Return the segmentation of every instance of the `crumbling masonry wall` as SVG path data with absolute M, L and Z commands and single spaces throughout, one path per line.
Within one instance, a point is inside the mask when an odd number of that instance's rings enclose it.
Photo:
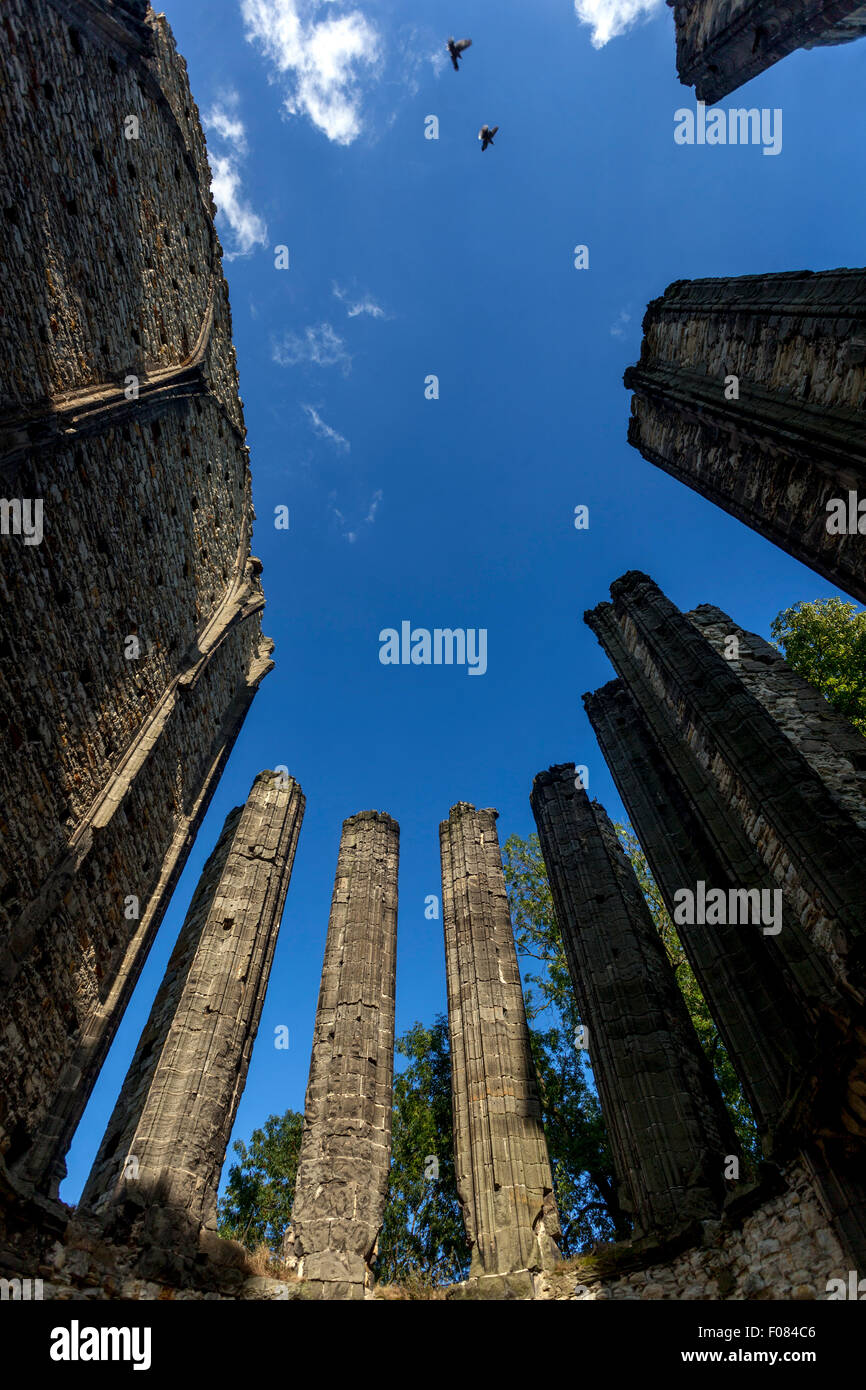
M 327 1298 L 361 1298 L 372 1282 L 372 1263 L 384 1211 L 389 1179 L 394 1046 L 399 825 L 387 814 L 367 810 L 349 818 L 343 823 L 319 996 L 290 1236 L 299 1276 L 305 1279 L 308 1295 Z
M 640 361 L 625 372 L 624 383 L 633 393 L 628 440 L 646 459 L 716 504 L 861 601 L 866 601 L 866 548 L 861 534 L 833 534 L 827 530 L 827 501 L 847 498 L 851 490 L 866 498 L 866 269 L 842 269 L 675 282 L 646 308 Z M 726 377 L 737 377 L 739 397 L 726 399 Z
M 255 780 L 246 803 L 230 813 L 202 875 L 80 1201 L 81 1209 L 97 1212 L 109 1228 L 130 1225 L 145 1210 L 156 1235 L 170 1249 L 196 1240 L 203 1226 L 216 1231 L 217 1187 L 227 1145 L 244 1085 L 265 995 L 306 800 L 297 783 L 281 773 L 263 772 Z
M 8 725 L 8 754 L 0 762 L 0 989 L 2 993 L 0 1150 L 20 1189 L 57 1190 L 66 1151 L 228 755 L 262 677 L 271 669 L 271 643 L 261 635 L 260 565 L 249 553 L 253 517 L 248 457 L 203 134 L 167 23 L 135 0 L 11 0 L 4 8 L 4 58 L 9 76 L 0 93 L 0 191 L 4 366 L 0 389 L 0 492 L 7 498 L 42 499 L 44 536 L 39 545 L 11 533 L 0 538 L 0 711 Z
M 546 1144 L 496 828 L 497 812 L 458 802 L 440 827 L 443 923 L 445 940 L 452 1083 L 456 1183 L 472 1254 L 471 1276 L 503 1276 L 550 1267 L 558 1258 L 559 1223 Z
M 695 87 L 697 98 L 711 103 L 721 99 L 798 48 L 843 44 L 866 34 L 866 9 L 861 0 L 789 0 L 783 5 L 766 0 L 678 0 L 667 0 L 674 12 L 677 52 L 677 70 L 681 82 Z
M 535 776 L 531 799 L 556 914 L 582 1021 L 588 1027 L 588 1046 L 617 1174 L 620 1206 L 634 1221 L 634 1239 L 671 1239 L 694 1222 L 717 1218 L 724 1200 L 727 1159 L 739 1156 L 739 1147 L 711 1069 L 702 1050 L 641 889 L 604 809 L 576 784 L 574 765 L 559 765 Z

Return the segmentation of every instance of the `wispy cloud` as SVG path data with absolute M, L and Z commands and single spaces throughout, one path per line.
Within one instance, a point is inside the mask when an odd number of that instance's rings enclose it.
M 631 314 L 621 309 L 617 319 L 610 329 L 611 336 L 618 337 L 623 337 L 627 326 L 631 321 Z
M 306 115 L 329 139 L 342 146 L 352 143 L 361 132 L 362 73 L 378 64 L 383 42 L 377 30 L 358 9 L 344 10 L 340 0 L 241 0 L 241 11 L 246 27 L 245 36 L 249 42 L 258 44 L 284 90 L 284 107 L 290 115 Z
M 348 317 L 353 318 L 365 314 L 375 318 L 387 318 L 383 308 L 375 302 L 371 295 L 367 294 L 360 297 L 348 293 L 335 283 L 332 287 L 334 296 L 345 305 Z
M 236 93 L 230 92 L 202 116 L 210 141 L 209 155 L 212 172 L 211 190 L 218 210 L 218 215 L 227 224 L 232 240 L 225 253 L 227 261 L 250 254 L 256 246 L 267 244 L 267 225 L 253 209 L 242 193 L 240 163 L 247 150 L 245 127 L 236 113 L 238 98 Z
M 330 494 L 331 510 L 339 526 L 342 537 L 351 544 L 355 543 L 358 537 L 360 526 L 372 526 L 375 522 L 377 512 L 383 497 L 383 490 L 376 490 L 373 494 L 365 517 L 361 525 L 351 528 L 343 512 L 334 505 L 336 494 Z
M 575 11 L 579 20 L 592 28 L 591 43 L 597 49 L 604 47 L 610 40 L 623 34 L 639 20 L 649 18 L 664 9 L 664 0 L 575 0 Z
M 345 376 L 350 372 L 352 359 L 343 340 L 328 322 L 313 326 L 308 326 L 302 335 L 288 333 L 274 344 L 272 355 L 274 361 L 281 366 L 293 366 L 306 362 L 322 367 L 339 366 Z
M 305 404 L 301 407 L 306 413 L 316 434 L 329 442 L 340 452 L 349 452 L 351 446 L 348 440 L 324 421 L 313 406 Z

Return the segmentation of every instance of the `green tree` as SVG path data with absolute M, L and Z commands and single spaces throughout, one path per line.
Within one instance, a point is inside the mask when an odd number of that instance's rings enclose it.
M 388 1198 L 378 1248 L 376 1275 L 383 1283 L 395 1283 L 418 1273 L 435 1284 L 459 1280 L 468 1272 L 469 1253 L 457 1191 L 453 1155 L 453 1134 L 451 1092 L 451 1065 L 447 1019 L 439 1014 L 429 1030 L 417 1021 L 395 1044 L 397 1053 L 409 1061 L 405 1069 L 395 1077 L 392 1118 L 392 1151 Z
M 771 622 L 771 636 L 790 666 L 819 690 L 833 707 L 866 736 L 866 611 L 837 597 L 822 600 L 802 601 L 780 612 Z
M 224 1195 L 218 1205 L 218 1227 L 220 1235 L 237 1240 L 252 1249 L 264 1241 L 277 1254 L 280 1249 L 283 1233 L 290 1222 L 303 1126 L 303 1114 L 290 1110 L 281 1116 L 269 1115 L 263 1128 L 254 1130 L 248 1147 L 240 1139 L 232 1146 L 240 1161 L 231 1165 Z

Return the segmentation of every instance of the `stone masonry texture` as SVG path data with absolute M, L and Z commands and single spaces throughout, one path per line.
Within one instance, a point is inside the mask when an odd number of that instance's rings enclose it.
M 684 84 L 694 86 L 697 98 L 709 102 L 718 101 L 796 49 L 845 43 L 866 34 L 866 7 L 858 0 L 787 0 L 784 5 L 765 0 L 667 0 L 674 12 L 678 75 Z
M 389 1179 L 394 1046 L 399 827 L 389 815 L 369 810 L 350 817 L 343 823 L 316 1019 L 291 1231 L 298 1272 L 311 1295 L 330 1299 L 361 1298 L 372 1280 L 371 1267 L 384 1211 Z
M 204 140 L 183 64 L 165 20 L 135 0 L 8 0 L 3 8 L 5 80 L 0 91 L 0 274 L 4 343 L 0 398 L 0 490 L 5 498 L 42 499 L 44 536 L 32 546 L 13 533 L 0 536 L 0 705 L 9 749 L 0 762 L 0 1065 L 5 1082 L 0 1103 L 0 1153 L 21 1191 L 54 1190 L 65 1171 L 63 1158 L 259 681 L 271 668 L 271 643 L 261 634 L 261 566 L 249 552 L 253 515 L 248 455 Z
M 675 738 L 664 735 L 620 679 L 583 698 L 586 710 L 612 776 L 669 913 L 673 915 L 677 890 L 700 881 L 719 887 L 772 887 L 770 876 L 744 834 L 730 818 L 709 777 Z M 711 932 L 702 926 L 678 925 L 678 936 L 741 1080 L 764 1143 L 772 1151 L 773 1135 L 813 1057 L 817 1061 L 819 1043 L 803 1026 L 803 1006 L 773 946 L 761 933 L 744 933 L 739 926 L 721 923 Z
M 585 615 L 619 673 L 621 683 L 587 698 L 587 708 L 668 905 L 677 887 L 694 889 L 699 877 L 709 886 L 744 889 L 769 886 L 782 895 L 781 931 L 773 935 L 741 923 L 739 944 L 727 928 L 712 927 L 683 929 L 682 939 L 764 1134 L 764 1149 L 778 1162 L 795 1158 L 808 1169 L 844 1248 L 860 1261 L 866 1254 L 866 1191 L 862 1178 L 866 1150 L 866 1034 L 862 892 L 858 866 L 863 860 L 863 773 L 866 742 L 760 638 L 737 627 L 728 616 L 707 604 L 683 615 L 645 575 L 632 571 L 611 585 L 611 601 Z M 736 999 L 745 979 L 749 981 L 749 999 Z M 793 1018 L 800 1019 L 798 1046 Z
M 634 1221 L 634 1238 L 668 1238 L 695 1222 L 717 1218 L 724 1200 L 726 1158 L 740 1153 L 727 1113 L 639 885 L 606 812 L 576 784 L 574 765 L 559 765 L 535 777 L 531 799 L 555 909 L 581 1017 L 588 1029 L 588 1047 L 614 1159 L 621 1207 Z
M 548 1268 L 558 1259 L 559 1223 L 545 1138 L 496 827 L 497 812 L 458 802 L 440 827 L 444 927 L 451 1057 L 456 1181 L 471 1252 L 471 1276 L 496 1276 Z
M 171 1246 L 197 1238 L 203 1226 L 215 1231 L 217 1188 L 227 1145 L 242 1092 L 261 1013 L 304 810 L 304 796 L 296 782 L 281 772 L 263 772 L 255 779 L 246 804 L 229 813 L 216 846 L 206 864 L 81 1199 L 81 1207 L 99 1214 L 109 1226 L 125 1223 L 144 1209 L 159 1225 L 158 1237 Z
M 767 695 L 759 699 L 757 681 L 772 688 L 772 666 L 746 656 L 747 680 L 740 674 L 737 661 L 726 660 L 704 633 L 708 625 L 717 632 L 720 613 L 683 615 L 646 575 L 631 571 L 611 585 L 611 600 L 585 616 L 629 689 L 645 691 L 641 702 L 656 701 L 675 737 L 688 745 L 693 756 L 711 777 L 798 918 L 807 939 L 816 949 L 811 966 L 854 1000 L 862 1001 L 866 983 L 862 885 L 859 866 L 866 858 L 866 835 L 850 809 L 853 772 L 845 749 L 828 761 L 826 775 L 819 761 L 807 759 L 808 724 L 791 708 L 791 718 L 803 731 L 795 738 L 774 716 Z M 798 945 L 784 930 L 773 939 L 784 953 Z M 778 668 L 786 684 L 797 683 L 783 663 Z
M 866 269 L 842 269 L 675 282 L 646 308 L 640 361 L 625 372 L 624 383 L 633 393 L 628 439 L 645 458 L 704 496 L 864 603 L 866 599 L 866 549 L 861 535 L 828 532 L 828 501 L 866 494 Z M 725 399 L 725 378 L 738 378 L 739 399 Z

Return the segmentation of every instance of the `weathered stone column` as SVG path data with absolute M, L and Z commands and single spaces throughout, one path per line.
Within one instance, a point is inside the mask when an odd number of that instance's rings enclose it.
M 696 1220 L 717 1218 L 723 1201 L 726 1157 L 740 1152 L 710 1066 L 701 1047 L 639 885 L 604 809 L 575 786 L 575 766 L 560 765 L 536 776 L 530 798 L 581 1017 L 588 1027 L 589 1050 L 619 1182 L 621 1207 L 635 1219 L 635 1238 L 671 1239 Z
M 472 1276 L 509 1276 L 524 1272 L 522 1282 L 531 1293 L 530 1271 L 548 1268 L 558 1259 L 559 1223 L 545 1138 L 496 827 L 497 811 L 459 802 L 440 826 L 444 923 L 452 1077 L 456 1179 L 470 1246 Z
M 217 1190 L 225 1152 L 244 1084 L 260 1017 L 306 800 L 297 783 L 283 774 L 266 771 L 256 777 L 246 804 L 231 811 L 204 869 L 81 1200 L 81 1205 L 103 1215 L 108 1223 L 129 1224 L 142 1209 L 148 1211 L 148 1229 L 155 1242 L 166 1249 L 183 1248 L 205 1227 L 215 1230 Z
M 674 11 L 677 47 L 677 69 L 681 82 L 695 87 L 697 98 L 709 102 L 718 101 L 795 50 L 846 43 L 866 34 L 866 7 L 861 0 L 784 0 L 754 0 L 749 4 L 737 4 L 732 0 L 667 0 Z
M 623 382 L 633 393 L 628 440 L 646 459 L 701 494 L 859 600 L 866 601 L 866 545 L 847 519 L 850 492 L 866 499 L 866 434 L 862 422 L 866 393 L 866 269 L 841 269 L 674 282 L 645 312 L 640 362 L 626 371 Z M 836 498 L 845 503 L 846 532 L 839 534 L 827 504 Z
M 585 617 L 630 689 L 642 690 L 641 701 L 659 704 L 673 732 L 709 775 L 800 922 L 807 941 L 816 948 L 804 962 L 797 936 L 784 930 L 772 939 L 796 973 L 812 968 L 814 993 L 832 1003 L 833 985 L 860 1000 L 866 987 L 866 932 L 860 864 L 866 861 L 866 833 L 852 809 L 857 780 L 843 767 L 853 754 L 829 741 L 812 750 L 815 730 L 793 709 L 790 727 L 775 717 L 772 697 L 757 698 L 772 676 L 772 666 L 760 659 L 750 677 L 744 663 L 726 659 L 702 631 L 699 609 L 692 616 L 681 613 L 646 575 L 631 571 L 611 585 L 612 604 L 601 604 Z M 711 626 L 718 624 L 718 610 L 710 610 Z M 741 631 L 731 624 L 731 636 Z
M 632 571 L 612 585 L 612 601 L 585 615 L 619 673 L 656 750 L 662 793 L 677 787 L 693 811 L 699 828 L 692 851 L 711 841 L 722 888 L 764 888 L 750 877 L 759 870 L 782 899 L 781 932 L 762 936 L 766 953 L 778 966 L 776 993 L 771 977 L 742 965 L 751 1001 L 721 1000 L 734 957 L 719 964 L 719 979 L 706 982 L 706 997 L 721 1030 L 735 1022 L 743 1046 L 731 1051 L 746 1086 L 764 1089 L 768 1114 L 775 1112 L 776 1128 L 769 1136 L 772 1157 L 782 1161 L 798 1152 L 817 1172 L 838 1236 L 859 1262 L 866 1252 L 866 1196 L 861 1177 L 866 1139 L 866 972 L 860 864 L 866 861 L 866 804 L 863 793 L 866 744 L 811 686 L 789 669 L 777 651 L 709 605 L 683 615 L 646 576 Z M 761 1028 L 772 1028 L 772 1015 L 759 1000 L 766 987 L 769 1005 L 788 1018 L 792 1007 L 801 1014 L 802 1047 L 791 1050 L 789 1079 L 782 1111 L 770 1093 L 773 1054 L 782 1062 L 790 1040 L 790 1027 L 761 1041 Z M 621 790 L 637 820 L 643 817 L 648 856 L 660 837 L 626 773 Z M 660 883 L 668 894 L 674 883 L 673 846 L 669 844 L 658 857 Z M 619 738 L 602 714 L 597 724 L 606 753 Z M 680 866 L 691 876 L 678 886 L 694 891 L 696 863 L 684 855 Z M 740 923 L 739 930 L 750 939 L 757 933 L 755 923 Z M 755 1063 L 749 1029 L 764 1055 Z M 715 937 L 723 929 L 715 924 L 702 929 Z M 626 756 L 622 750 L 614 754 L 614 766 Z M 694 933 L 682 927 L 684 943 Z
M 389 1178 L 394 1044 L 399 825 L 387 814 L 368 810 L 347 819 L 343 824 L 326 945 L 305 1108 L 305 1121 L 292 1218 L 293 1246 L 300 1276 L 307 1280 L 309 1292 L 325 1298 L 361 1298 L 372 1281 L 371 1267 L 384 1211 Z
M 701 880 L 716 887 L 770 887 L 773 879 L 742 831 L 727 814 L 712 780 L 676 738 L 658 733 L 624 683 L 619 679 L 584 697 L 586 712 L 670 916 L 674 913 L 676 892 Z M 722 922 L 710 930 L 702 925 L 678 924 L 677 933 L 750 1103 L 758 1128 L 772 1146 L 772 1133 L 816 1053 L 819 1039 L 803 1025 L 807 1000 L 797 997 L 795 984 L 766 938 L 757 930 L 745 932 L 741 926 Z

